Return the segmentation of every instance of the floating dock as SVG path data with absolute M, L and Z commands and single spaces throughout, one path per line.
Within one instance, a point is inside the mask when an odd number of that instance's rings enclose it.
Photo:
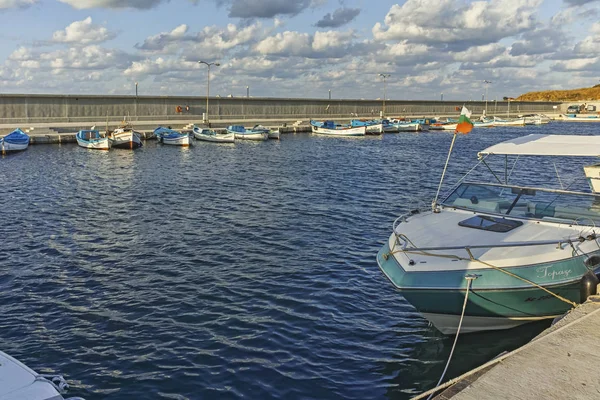
M 543 332 L 527 344 L 509 353 L 502 355 L 478 368 L 451 381 L 456 383 L 434 398 L 438 400 L 460 400 L 537 399 L 551 400 L 576 399 L 587 400 L 600 398 L 600 295 L 591 296 L 587 301 L 568 313 L 552 326 Z

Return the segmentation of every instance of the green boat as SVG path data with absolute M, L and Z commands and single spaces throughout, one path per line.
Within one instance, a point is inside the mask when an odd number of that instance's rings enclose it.
M 435 200 L 430 211 L 415 210 L 396 219 L 391 235 L 377 255 L 377 262 L 383 273 L 411 304 L 443 334 L 463 333 L 510 328 L 528 322 L 560 316 L 595 292 L 600 272 L 600 227 L 600 194 L 566 190 L 515 185 L 508 183 L 510 175 L 506 167 L 504 180 L 491 183 L 462 180 L 440 203 Z M 528 135 L 495 145 L 479 153 L 480 161 L 490 169 L 485 159 L 492 155 L 519 156 L 600 156 L 600 137 L 556 135 Z M 492 171 L 497 179 L 502 174 Z

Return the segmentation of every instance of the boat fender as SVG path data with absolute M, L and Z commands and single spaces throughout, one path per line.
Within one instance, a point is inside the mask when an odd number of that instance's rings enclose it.
M 597 287 L 600 281 L 596 275 L 591 271 L 587 271 L 582 277 L 580 283 L 580 302 L 582 303 L 586 301 L 588 297 L 597 294 Z

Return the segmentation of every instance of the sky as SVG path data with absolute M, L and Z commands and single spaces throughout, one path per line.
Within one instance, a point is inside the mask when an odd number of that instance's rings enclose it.
M 139 95 L 206 96 L 208 67 L 198 61 L 221 64 L 210 67 L 210 95 L 242 97 L 249 91 L 252 97 L 328 98 L 330 92 L 333 99 L 382 99 L 403 100 L 440 100 L 472 100 L 493 99 L 512 97 L 531 91 L 590 87 L 600 83 L 600 0 L 417 0 L 397 1 L 375 0 L 0 0 L 0 93 L 53 94 L 134 94 L 137 81 Z

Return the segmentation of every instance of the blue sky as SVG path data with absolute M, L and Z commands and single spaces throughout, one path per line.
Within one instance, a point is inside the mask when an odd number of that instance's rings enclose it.
M 378 74 L 387 72 L 387 99 L 439 99 L 444 92 L 444 99 L 480 99 L 485 91 L 483 80 L 489 80 L 488 98 L 514 97 L 531 90 L 564 89 L 592 86 L 600 82 L 600 0 L 410 0 L 404 1 L 359 0 L 0 0 L 0 20 L 5 28 L 0 35 L 0 93 L 134 94 L 137 81 L 140 95 L 206 95 L 206 67 L 197 60 L 220 62 L 222 66 L 211 68 L 211 95 L 245 96 L 248 85 L 252 96 L 326 98 L 330 89 L 334 98 L 382 98 L 383 84 Z

